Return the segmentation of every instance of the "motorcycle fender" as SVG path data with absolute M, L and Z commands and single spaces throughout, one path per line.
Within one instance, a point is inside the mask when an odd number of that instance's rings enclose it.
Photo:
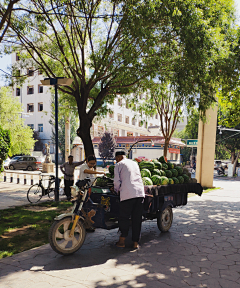
M 74 220 L 75 214 L 74 214 L 70 212 L 71 213 L 67 213 L 61 214 L 54 218 L 54 220 L 58 221 L 66 217 L 67 217 L 71 216 L 72 218 L 72 220 Z M 80 221 L 80 219 L 84 221 L 84 219 L 81 215 L 79 219 Z

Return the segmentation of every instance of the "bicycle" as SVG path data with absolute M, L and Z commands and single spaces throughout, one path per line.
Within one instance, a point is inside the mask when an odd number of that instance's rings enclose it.
M 48 180 L 48 184 L 47 188 L 44 188 L 43 183 L 42 184 L 44 175 L 43 177 L 42 175 L 42 179 L 39 180 L 39 183 L 37 183 L 31 186 L 28 191 L 27 194 L 27 198 L 30 203 L 36 203 L 40 201 L 42 197 L 48 195 L 49 198 L 53 198 L 54 197 L 55 187 L 52 187 L 52 186 L 55 182 L 55 177 L 54 175 L 50 175 Z M 61 181 L 61 179 L 60 178 L 59 181 L 59 185 Z

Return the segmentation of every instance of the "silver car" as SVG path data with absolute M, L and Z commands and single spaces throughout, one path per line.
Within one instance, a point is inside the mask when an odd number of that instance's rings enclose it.
M 15 157 L 12 159 L 11 160 L 9 164 L 9 169 L 12 170 L 29 170 L 27 171 L 39 170 L 39 168 L 41 164 L 42 163 L 35 158 L 36 157 L 30 156 L 15 156 L 19 158 L 15 159 Z

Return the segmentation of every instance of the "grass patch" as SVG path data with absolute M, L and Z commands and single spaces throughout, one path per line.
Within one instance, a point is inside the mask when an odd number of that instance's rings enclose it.
M 40 246 L 44 244 L 48 243 L 48 231 L 52 223 L 54 218 L 58 215 L 65 212 L 68 208 L 72 207 L 72 203 L 63 201 L 58 203 L 54 202 L 50 202 L 40 203 L 36 205 L 29 205 L 18 207 L 2 210 L 0 210 L 0 259 L 21 252 L 28 250 L 32 248 Z
M 221 189 L 221 187 L 213 187 L 209 188 L 207 187 L 203 187 L 203 194 L 206 193 L 211 192 L 209 191 Z M 196 194 L 194 193 L 188 193 L 188 198 L 191 197 L 196 196 Z

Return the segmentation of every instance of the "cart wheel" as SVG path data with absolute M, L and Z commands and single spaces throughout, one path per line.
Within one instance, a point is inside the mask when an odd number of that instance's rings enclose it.
M 157 219 L 157 223 L 158 227 L 161 232 L 167 232 L 171 227 L 173 219 L 173 214 L 172 209 L 169 205 L 168 207 L 164 209 L 165 210 L 159 212 Z
M 70 232 L 73 224 L 72 217 L 67 217 L 55 222 L 52 225 L 49 231 L 49 241 L 51 246 L 54 251 L 60 254 L 64 255 L 68 255 L 72 254 L 78 250 L 80 249 L 84 242 L 86 234 L 86 232 L 83 224 L 79 221 L 76 226 L 74 233 L 74 234 L 71 238 L 69 235 Z

